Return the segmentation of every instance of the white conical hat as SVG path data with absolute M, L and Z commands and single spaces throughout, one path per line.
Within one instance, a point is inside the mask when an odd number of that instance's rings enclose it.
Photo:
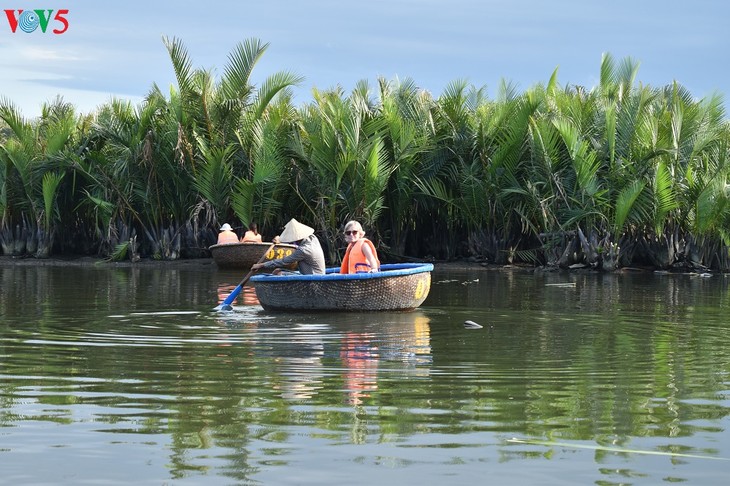
M 314 233 L 314 229 L 297 221 L 296 219 L 292 218 L 285 226 L 283 231 L 280 236 L 280 241 L 286 243 L 295 242 L 306 238 Z
M 229 223 L 224 223 L 220 229 L 220 231 L 231 231 L 232 229 L 232 228 Z

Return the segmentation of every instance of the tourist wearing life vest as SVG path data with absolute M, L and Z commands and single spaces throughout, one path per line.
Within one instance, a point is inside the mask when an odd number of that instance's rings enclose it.
M 255 222 L 251 222 L 248 227 L 248 232 L 247 230 L 241 240 L 242 243 L 262 243 L 262 236 L 258 233 L 257 229 L 257 225 Z
M 237 243 L 239 242 L 237 234 L 233 230 L 231 226 L 227 222 L 220 228 L 220 232 L 218 236 L 217 244 L 224 244 Z
M 377 256 L 377 252 L 372 242 L 364 237 L 365 233 L 362 228 L 359 222 L 352 220 L 346 223 L 344 231 L 345 239 L 348 245 L 340 270 L 340 274 L 366 273 L 379 271 L 380 263 Z

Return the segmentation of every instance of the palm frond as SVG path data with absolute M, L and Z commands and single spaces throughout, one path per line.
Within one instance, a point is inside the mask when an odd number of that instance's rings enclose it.
M 19 108 L 11 101 L 3 96 L 4 97 L 0 97 L 0 119 L 6 123 L 18 140 L 26 140 L 33 136 L 32 126 L 25 119 L 20 112 Z
M 616 74 L 616 69 L 614 57 L 609 53 L 603 53 L 600 66 L 600 70 L 599 85 L 602 92 L 609 92 L 615 82 Z
M 222 85 L 225 95 L 229 99 L 236 99 L 244 101 L 248 101 L 253 91 L 253 87 L 250 82 L 250 78 L 254 68 L 265 52 L 270 44 L 264 43 L 258 39 L 252 38 L 239 43 L 228 56 L 229 61 L 224 70 L 224 76 L 222 81 Z
M 45 213 L 44 221 L 46 230 L 51 229 L 51 224 L 54 219 L 55 209 L 55 200 L 58 187 L 64 176 L 63 173 L 47 172 L 43 175 L 42 190 Z
M 231 145 L 227 145 L 224 147 L 209 147 L 202 139 L 198 139 L 198 143 L 201 161 L 199 165 L 197 177 L 193 182 L 194 186 L 199 192 L 203 198 L 207 200 L 218 214 L 224 215 L 230 194 L 230 189 L 233 182 L 230 161 L 235 148 Z
M 678 205 L 672 185 L 672 177 L 665 163 L 661 162 L 657 165 L 654 181 L 654 195 L 656 210 L 655 209 L 654 227 L 657 234 L 661 234 L 661 228 L 665 221 L 668 214 L 678 208 Z
M 268 77 L 262 84 L 258 91 L 256 100 L 253 107 L 253 112 L 256 119 L 260 118 L 275 96 L 287 88 L 296 86 L 303 82 L 304 78 L 293 73 L 284 71 L 276 73 Z
M 109 261 L 121 261 L 126 259 L 129 251 L 130 243 L 129 241 L 125 241 L 117 244 L 114 248 L 109 257 Z
M 184 97 L 191 92 L 193 86 L 192 75 L 193 71 L 192 62 L 185 47 L 180 39 L 174 37 L 170 38 L 163 36 L 162 40 L 167 50 L 173 65 L 174 73 L 181 93 Z
M 642 180 L 635 180 L 619 192 L 615 205 L 614 232 L 614 239 L 617 240 L 620 235 L 624 230 L 626 223 L 629 221 L 639 222 L 643 219 L 642 215 L 650 211 L 646 206 L 642 206 L 640 197 L 644 190 L 646 185 Z
M 723 228 L 730 220 L 730 200 L 728 197 L 728 186 L 724 179 L 715 179 L 705 186 L 700 193 L 695 204 L 695 222 L 694 229 L 697 234 L 701 235 L 705 235 L 713 231 L 718 228 Z
M 245 225 L 253 221 L 253 206 L 256 188 L 256 185 L 251 181 L 241 178 L 236 180 L 235 190 L 231 197 L 231 203 L 234 213 Z

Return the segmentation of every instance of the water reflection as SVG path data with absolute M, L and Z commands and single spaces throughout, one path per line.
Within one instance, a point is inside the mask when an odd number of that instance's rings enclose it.
M 317 391 L 323 388 L 324 368 L 323 360 L 325 352 L 324 347 L 324 339 L 317 329 L 308 329 L 298 329 L 291 333 L 291 340 L 285 348 L 273 352 L 276 356 L 274 361 L 277 372 L 278 380 L 272 384 L 274 390 L 280 391 L 281 398 L 298 400 L 309 399 L 316 395 Z
M 239 294 L 233 302 L 232 305 L 244 305 L 253 306 L 260 305 L 260 303 L 255 292 L 254 288 L 248 285 L 244 285 Z M 218 304 L 221 304 L 228 298 L 238 285 L 237 283 L 235 284 L 225 282 L 218 284 Z
M 391 483 L 479 481 L 487 469 L 493 482 L 512 484 L 654 484 L 665 481 L 724 485 L 730 456 L 729 421 L 730 350 L 727 346 L 730 289 L 724 277 L 550 274 L 449 271 L 435 273 L 430 296 L 423 307 L 411 313 L 331 314 L 267 313 L 243 291 L 232 312 L 212 312 L 242 278 L 208 269 L 0 268 L 0 428 L 3 434 L 0 462 L 7 483 L 53 483 L 64 477 L 80 482 L 175 484 L 266 483 L 351 483 L 385 481 Z M 477 331 L 463 328 L 467 318 L 485 326 Z M 41 453 L 51 473 L 33 467 Z
M 377 387 L 379 361 L 396 361 L 416 368 L 431 363 L 431 355 L 429 318 L 421 312 L 361 314 L 341 313 L 315 314 L 307 316 L 280 313 L 269 317 L 259 306 L 236 306 L 233 313 L 221 313 L 215 318 L 225 331 L 227 341 L 251 346 L 254 353 L 274 360 L 277 377 L 272 389 L 280 391 L 281 398 L 299 400 L 314 398 L 321 389 L 327 367 L 335 366 L 342 371 L 344 402 L 351 405 L 360 405 Z M 339 356 L 340 364 L 333 363 L 332 356 Z
M 409 313 L 400 313 L 386 314 L 386 318 L 378 314 L 379 323 L 369 323 L 359 332 L 351 330 L 344 332 L 340 348 L 340 355 L 344 369 L 344 383 L 348 396 L 347 403 L 353 405 L 362 405 L 378 388 L 378 374 L 380 361 L 397 361 L 414 365 L 428 365 L 432 360 L 430 342 L 429 318 L 419 311 Z M 358 329 L 362 326 L 354 326 L 354 319 L 350 318 L 347 329 Z M 427 368 L 421 368 L 422 372 L 427 374 Z M 367 317 L 357 316 L 361 319 L 368 319 Z
M 344 375 L 345 389 L 348 394 L 347 403 L 353 405 L 361 405 L 364 398 L 370 397 L 370 392 L 377 389 L 377 372 L 379 355 L 377 346 L 372 343 L 372 335 L 361 333 L 347 333 L 342 342 L 340 353 L 345 370 Z

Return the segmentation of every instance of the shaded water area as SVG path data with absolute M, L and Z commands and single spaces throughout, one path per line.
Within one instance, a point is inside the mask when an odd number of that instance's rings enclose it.
M 422 307 L 410 313 L 326 314 L 266 313 L 247 287 L 231 312 L 213 311 L 244 276 L 201 264 L 169 266 L 0 266 L 0 484 L 422 484 L 599 485 L 675 483 L 725 485 L 730 471 L 730 346 L 730 278 L 722 275 L 597 274 L 537 273 L 510 270 L 454 269 L 436 265 L 430 295 Z M 465 329 L 465 319 L 481 324 L 483 329 Z

